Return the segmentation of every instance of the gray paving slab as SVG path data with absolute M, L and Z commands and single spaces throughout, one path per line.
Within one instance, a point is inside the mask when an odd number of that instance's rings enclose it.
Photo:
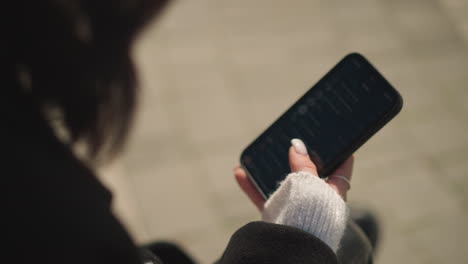
M 431 167 L 427 160 L 421 159 L 404 159 L 384 165 L 380 163 L 377 167 L 356 165 L 353 192 L 350 196 L 350 201 L 359 204 L 366 204 L 377 212 L 384 227 L 383 232 L 382 249 L 379 254 L 378 263 L 405 263 L 409 260 L 416 259 L 416 263 L 445 263 L 444 258 L 449 259 L 451 263 L 462 263 L 464 258 L 461 248 L 468 243 L 465 235 L 466 231 L 464 226 L 468 216 L 463 204 L 457 200 L 453 192 L 448 189 L 446 185 L 442 184 L 441 173 Z M 441 241 L 440 233 L 445 233 L 443 240 L 445 244 L 443 248 L 437 246 Z M 394 255 L 395 251 L 406 252 L 405 254 Z M 450 251 L 445 249 L 450 247 Z
M 174 158 L 170 161 L 167 161 L 163 164 L 158 164 L 157 168 L 151 168 L 146 171 L 140 170 L 137 180 L 133 180 L 133 188 L 138 191 L 134 192 L 143 216 L 143 220 L 147 231 L 150 238 L 158 237 L 163 238 L 177 237 L 177 235 L 201 228 L 201 227 L 208 228 L 214 225 L 216 221 L 216 212 L 213 211 L 210 205 L 210 201 L 207 196 L 198 194 L 206 190 L 205 189 L 199 175 L 195 170 L 189 170 L 190 166 L 185 165 L 183 160 Z

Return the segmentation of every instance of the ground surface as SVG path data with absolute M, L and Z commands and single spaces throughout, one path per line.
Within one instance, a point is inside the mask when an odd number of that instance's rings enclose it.
M 240 226 L 259 217 L 258 213 L 237 186 L 231 172 L 243 148 L 342 57 L 353 50 L 365 54 L 403 95 L 405 103 L 402 113 L 358 151 L 350 201 L 372 207 L 381 218 L 385 231 L 376 263 L 465 263 L 468 246 L 468 164 L 468 88 L 468 1 L 456 0 L 389 0 L 343 1 L 331 0 L 313 1 L 309 0 L 273 1 L 180 0 L 173 4 L 167 11 L 160 22 L 148 28 L 134 51 L 143 88 L 139 116 L 126 155 L 104 173 L 104 178 L 116 192 L 117 209 L 138 241 L 142 242 L 154 239 L 169 239 L 179 241 L 200 261 L 206 264 L 220 256 L 231 234 Z

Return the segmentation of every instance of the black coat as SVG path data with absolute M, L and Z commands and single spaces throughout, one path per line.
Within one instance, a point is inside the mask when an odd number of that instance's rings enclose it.
M 2 240 L 8 244 L 2 250 L 5 254 L 2 258 L 14 258 L 14 263 L 35 263 L 100 264 L 104 263 L 119 264 L 141 263 L 139 252 L 132 239 L 116 217 L 111 212 L 112 195 L 96 178 L 92 171 L 76 158 L 67 146 L 58 141 L 51 129 L 38 113 L 32 102 L 12 91 L 2 94 L 0 106 L 2 119 L 0 139 L 2 152 L 2 212 Z M 220 252 L 219 264 L 251 263 L 337 263 L 336 256 L 329 247 L 317 238 L 301 230 L 290 227 L 260 222 L 254 222 L 246 225 L 234 233 L 224 253 Z

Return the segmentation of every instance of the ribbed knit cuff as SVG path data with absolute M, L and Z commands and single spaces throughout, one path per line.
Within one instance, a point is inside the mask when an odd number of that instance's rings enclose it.
M 348 212 L 346 204 L 342 198 L 323 180 L 318 177 L 306 172 L 290 173 L 279 187 L 270 197 L 265 204 L 262 216 L 262 220 L 267 222 L 292 226 L 303 230 L 317 237 L 323 241 L 335 252 L 338 250 L 340 241 L 344 233 Z

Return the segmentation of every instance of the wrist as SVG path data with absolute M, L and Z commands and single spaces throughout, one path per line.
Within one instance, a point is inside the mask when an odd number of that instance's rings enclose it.
M 271 195 L 266 203 L 262 216 L 263 221 L 291 226 L 301 229 L 317 237 L 326 243 L 333 251 L 337 251 L 346 226 L 348 211 L 345 201 L 325 182 L 318 177 L 306 172 L 290 173 L 287 178 L 283 181 L 277 191 Z

